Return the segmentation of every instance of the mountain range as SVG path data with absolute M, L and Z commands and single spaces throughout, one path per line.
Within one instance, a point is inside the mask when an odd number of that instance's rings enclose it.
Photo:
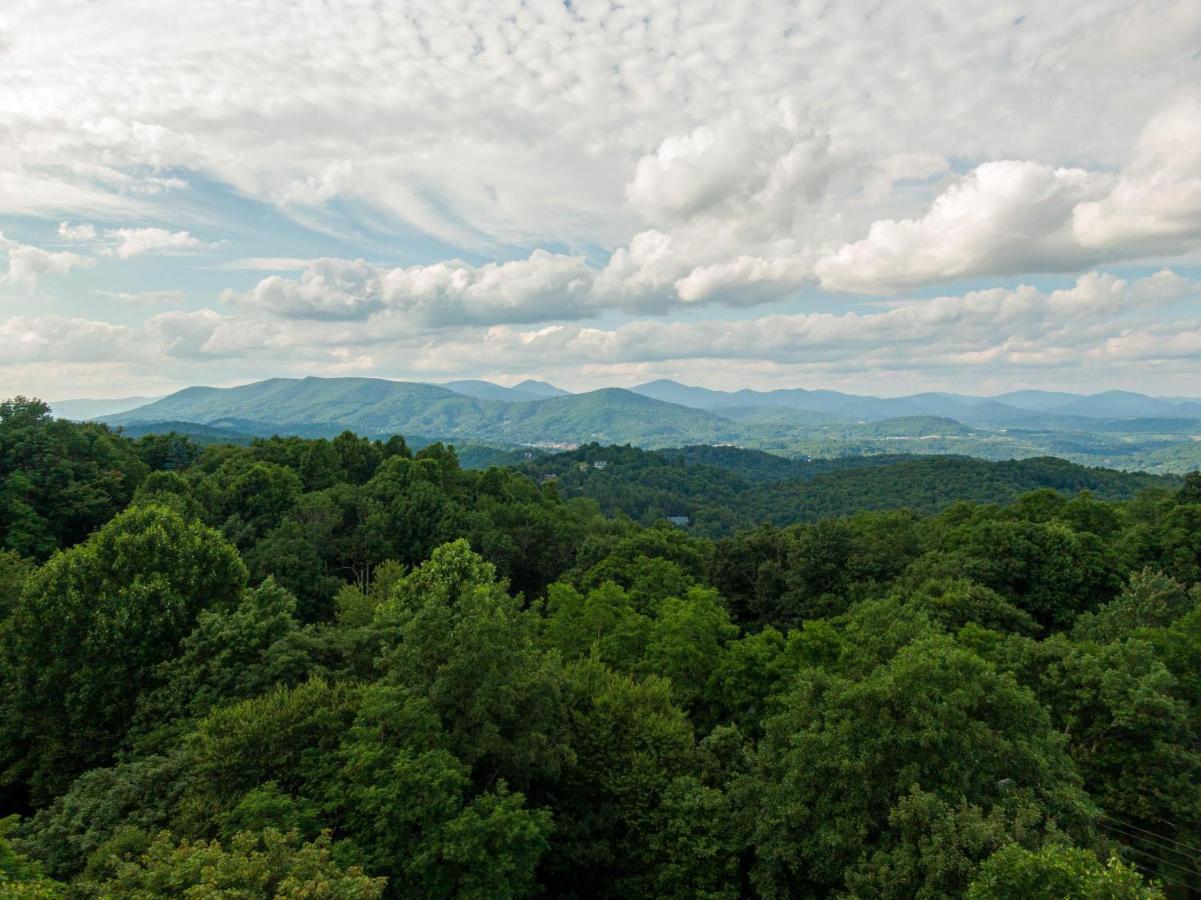
M 722 391 L 665 381 L 575 393 L 533 379 L 508 387 L 485 381 L 458 381 L 440 385 L 369 378 L 276 378 L 231 388 L 191 387 L 151 402 L 95 414 L 100 420 L 146 432 L 157 423 L 191 423 L 221 433 L 252 435 L 288 433 L 319 437 L 348 429 L 375 437 L 395 433 L 456 442 L 481 442 L 507 446 L 566 447 L 589 443 L 627 443 L 648 448 L 730 444 L 805 458 L 884 453 L 952 453 L 996 459 L 1051 455 L 1096 464 L 1161 471 L 1186 471 L 1201 462 L 1201 399 L 1159 398 L 1120 390 L 1088 395 L 1027 390 L 985 397 L 948 393 L 925 393 L 889 398 L 804 389 Z

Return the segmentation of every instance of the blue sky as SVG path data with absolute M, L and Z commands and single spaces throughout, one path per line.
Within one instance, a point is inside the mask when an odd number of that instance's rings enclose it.
M 545 378 L 575 390 L 668 377 L 714 387 L 826 387 L 888 395 L 934 389 L 986 393 L 1024 387 L 1201 395 L 1201 9 L 1194 2 L 922 3 L 576 2 L 376 4 L 357 0 L 184 4 L 128 0 L 13 0 L 0 13 L 0 391 L 55 398 L 163 393 L 194 383 L 225 385 L 280 375 L 366 375 L 423 380 Z

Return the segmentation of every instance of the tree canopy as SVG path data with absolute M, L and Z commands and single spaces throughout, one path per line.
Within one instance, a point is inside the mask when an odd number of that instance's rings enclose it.
M 942 486 L 947 504 L 856 503 L 827 516 L 791 489 L 759 494 L 779 509 L 740 508 L 714 476 L 712 532 L 621 513 L 650 478 L 636 453 L 611 447 L 613 466 L 591 469 L 595 447 L 580 458 L 613 492 L 579 497 L 569 482 L 511 468 L 463 469 L 454 448 L 434 443 L 413 454 L 405 440 L 264 438 L 238 445 L 140 437 L 51 419 L 43 404 L 18 398 L 0 407 L 0 894 L 36 897 L 765 897 L 1184 898 L 1201 891 L 1201 498 L 1197 477 L 1132 494 L 1100 489 L 1126 482 L 1097 475 L 1098 494 L 1040 487 L 987 502 L 955 481 Z M 660 475 L 698 495 L 712 469 L 680 460 Z M 930 475 L 919 466 L 893 471 L 895 499 L 921 494 Z M 747 482 L 776 483 L 772 464 Z

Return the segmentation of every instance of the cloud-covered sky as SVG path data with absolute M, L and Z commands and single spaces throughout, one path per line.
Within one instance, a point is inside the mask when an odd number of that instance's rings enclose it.
M 542 377 L 575 389 L 668 377 L 713 387 L 828 387 L 887 395 L 934 388 L 981 393 L 1031 387 L 1201 396 L 1201 6 L 1194 0 L 767 2 L 510 0 L 276 0 L 164 3 L 157 0 L 10 0 L 0 7 L 0 393 L 63 397 L 161 393 L 193 383 L 227 385 L 277 375 L 361 375 L 428 380 Z

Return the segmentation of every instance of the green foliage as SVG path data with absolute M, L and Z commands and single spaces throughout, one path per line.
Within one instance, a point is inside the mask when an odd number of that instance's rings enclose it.
M 281 791 L 275 782 L 270 781 L 246 794 L 223 818 L 221 824 L 221 835 L 227 839 L 235 837 L 238 833 L 272 828 L 288 833 L 296 833 L 308 840 L 315 838 L 320 830 L 319 812 L 315 804 L 305 798 L 299 798 Z
M 998 808 L 1014 830 L 1021 822 L 1078 831 L 1091 819 L 1092 809 L 1047 714 L 1032 693 L 946 638 L 931 638 L 906 646 L 891 660 L 857 683 L 819 671 L 803 674 L 782 711 L 767 723 L 766 736 L 758 748 L 756 772 L 743 788 L 755 799 L 758 817 L 752 829 L 758 857 L 752 877 L 766 893 L 828 891 L 838 887 L 848 866 L 860 865 L 871 850 L 864 838 L 875 834 L 874 846 L 887 853 L 907 837 L 893 815 L 899 801 L 917 788 L 948 804 L 968 803 L 986 818 Z M 901 893 L 921 891 L 927 877 L 924 864 L 915 869 L 915 880 L 893 888 Z
M 19 397 L 0 402 L 0 549 L 11 549 L 29 558 L 46 559 L 56 548 L 69 546 L 85 538 L 92 529 L 106 521 L 127 504 L 148 469 L 129 444 L 101 425 L 78 424 L 52 418 L 46 403 Z
M 1143 489 L 1174 487 L 1177 481 L 1139 473 L 1124 473 L 1072 464 L 1059 459 L 1039 458 L 992 462 L 960 456 L 843 456 L 833 460 L 795 461 L 725 446 L 658 451 L 587 444 L 577 450 L 529 461 L 521 468 L 535 478 L 555 474 L 561 496 L 593 498 L 607 515 L 624 514 L 647 526 L 667 516 L 689 516 L 689 531 L 714 538 L 766 523 L 783 526 L 871 510 L 910 510 L 932 514 L 956 502 L 1007 503 L 1032 490 L 1047 488 L 1070 495 L 1085 491 L 1104 499 L 1130 498 Z
M 526 469 L 464 470 L 457 449 L 435 441 L 375 440 L 312 422 L 329 439 L 253 438 L 234 445 L 167 434 L 140 438 L 50 419 L 36 402 L 10 402 L 0 418 L 0 495 L 0 801 L 0 853 L 0 894 L 20 896 L 595 897 L 1154 897 L 1190 882 L 1201 837 L 1201 496 L 1196 476 L 1174 493 L 1167 481 L 1040 460 L 1012 463 L 894 458 L 798 462 L 722 447 L 658 453 L 592 444 L 563 455 L 512 454 Z M 629 398 L 605 393 L 582 402 L 525 401 L 522 425 L 621 414 Z M 314 384 L 387 431 L 391 386 Z M 429 423 L 499 414 L 488 402 L 429 390 Z M 290 408 L 292 382 L 243 391 L 249 413 Z M 877 427 L 900 432 L 946 423 L 893 421 Z M 656 520 L 689 515 L 684 528 Z
M 471 550 L 463 540 L 440 547 L 429 560 L 398 583 L 389 601 L 377 610 L 377 621 L 396 624 L 400 637 L 398 645 L 386 655 L 385 669 L 390 680 L 428 698 L 447 730 L 453 754 L 469 766 L 520 787 L 557 770 L 566 752 L 557 739 L 563 720 L 562 679 L 558 658 L 536 646 L 534 624 L 496 578 L 494 568 Z
M 309 843 L 301 843 L 299 836 L 269 829 L 260 833 L 244 832 L 236 835 L 225 848 L 219 841 L 175 842 L 168 833 L 160 834 L 139 856 L 129 859 L 113 860 L 111 877 L 91 886 L 97 896 L 156 897 L 237 897 L 249 900 L 276 898 L 327 898 L 331 900 L 372 900 L 381 896 L 387 879 L 367 877 L 358 867 L 342 868 L 334 861 L 328 833 Z
M 101 850 L 123 827 L 150 834 L 172 826 L 186 789 L 187 769 L 182 756 L 177 752 L 169 756 L 146 756 L 107 768 L 91 770 L 75 780 L 67 791 L 37 813 L 22 829 L 22 846 L 44 863 L 49 874 L 58 879 L 68 880 L 81 873 L 90 858 Z
M 1201 591 L 1195 586 L 1191 591 L 1178 581 L 1154 570 L 1148 569 L 1132 575 L 1126 587 L 1118 597 L 1102 606 L 1096 613 L 1086 612 L 1075 621 L 1074 634 L 1077 638 L 1104 641 L 1117 640 L 1136 633 L 1139 629 L 1168 626 L 1201 604 Z
M 711 589 L 691 588 L 683 598 L 668 597 L 658 604 L 648 633 L 644 656 L 639 667 L 644 673 L 665 677 L 670 680 L 675 701 L 686 709 L 693 710 L 700 704 L 721 661 L 726 645 L 738 635 L 738 628 L 732 624 L 715 591 Z
M 311 783 L 320 783 L 331 763 L 344 731 L 354 720 L 359 692 L 353 687 L 314 679 L 289 690 L 280 686 L 256 698 L 216 709 L 200 722 L 185 746 L 189 764 L 199 783 L 198 790 L 221 807 L 232 807 L 249 792 L 271 781 L 288 793 L 300 792 Z
M 696 754 L 691 727 L 685 715 L 672 703 L 670 685 L 659 677 L 640 682 L 589 660 L 569 666 L 564 674 L 568 743 L 574 754 L 543 792 L 555 815 L 555 833 L 547 865 L 550 890 L 572 890 L 579 884 L 605 884 L 605 893 L 615 896 L 653 895 L 657 868 L 663 861 L 654 853 L 654 836 L 668 825 L 664 797 L 675 778 L 687 774 Z
M 449 750 L 450 742 L 431 706 L 401 689 L 378 686 L 365 692 L 358 717 L 339 749 L 340 767 L 327 801 L 336 811 L 345 831 L 362 851 L 370 870 L 395 872 L 408 888 L 428 897 L 524 897 L 534 892 L 536 869 L 553 826 L 549 811 L 527 809 L 523 795 L 509 792 L 504 781 L 473 798 L 469 770 Z
M 7 898 L 56 898 L 65 895 L 65 886 L 45 878 L 40 864 L 14 848 L 9 837 L 17 825 L 16 816 L 0 819 L 0 894 Z
M 14 551 L 8 550 L 0 550 L 0 622 L 6 617 L 15 605 L 20 594 L 27 580 L 33 569 L 33 565 L 27 560 Z
M 304 655 L 290 652 L 285 640 L 299 631 L 295 599 L 269 578 L 257 588 L 245 591 L 236 608 L 201 611 L 193 631 L 181 641 L 178 655 L 156 668 L 157 685 L 140 696 L 131 738 L 142 750 L 152 750 L 183 737 L 193 722 L 224 702 L 260 695 L 276 685 L 295 685 L 307 678 L 312 662 Z
M 233 605 L 245 582 L 245 570 L 235 551 L 210 529 L 186 521 L 164 507 L 132 507 L 76 547 L 55 556 L 31 577 L 10 615 L 0 627 L 0 662 L 2 717 L 7 723 L 1 745 L 7 782 L 26 781 L 41 797 L 60 792 L 72 775 L 108 762 L 131 722 L 139 694 L 153 683 L 157 665 L 171 659 L 203 609 Z
M 1035 852 L 1015 845 L 1010 845 L 1001 849 L 985 862 L 966 895 L 973 900 L 1026 900 L 1030 898 L 1077 900 L 1155 900 L 1164 894 L 1155 887 L 1146 884 L 1135 869 L 1113 857 L 1103 864 L 1094 854 L 1079 848 L 1050 845 Z

